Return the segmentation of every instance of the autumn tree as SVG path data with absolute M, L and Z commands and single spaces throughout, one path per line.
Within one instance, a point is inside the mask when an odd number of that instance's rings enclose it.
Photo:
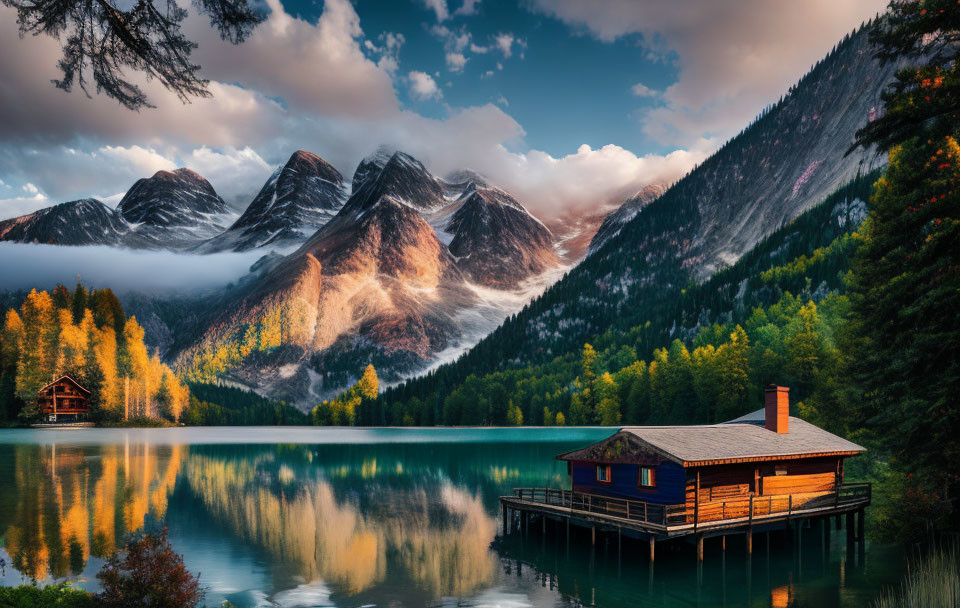
M 99 607 L 106 608 L 191 608 L 201 602 L 204 594 L 197 577 L 190 573 L 183 564 L 182 557 L 175 552 L 167 539 L 167 532 L 165 528 L 157 534 L 142 534 L 131 539 L 122 550 L 111 556 L 97 576 L 102 590 L 94 597 Z
M 191 61 L 191 54 L 197 45 L 180 30 L 188 11 L 175 1 L 140 0 L 134 3 L 123 3 L 109 0 L 50 2 L 37 2 L 33 0 L 0 0 L 4 4 L 16 10 L 21 35 L 48 35 L 61 43 L 63 54 L 58 63 L 62 78 L 53 82 L 57 87 L 68 92 L 76 85 L 86 94 L 102 92 L 133 111 L 152 106 L 144 91 L 127 73 L 137 73 L 147 80 L 155 79 L 185 102 L 195 97 L 211 97 L 207 81 L 199 76 L 200 66 Z M 241 43 L 265 16 L 251 0 L 194 0 L 193 5 L 201 13 L 206 15 L 222 39 L 235 43 Z

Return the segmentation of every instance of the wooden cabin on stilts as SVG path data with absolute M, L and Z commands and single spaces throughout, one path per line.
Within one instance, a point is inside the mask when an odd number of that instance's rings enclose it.
M 515 488 L 513 495 L 501 497 L 505 534 L 510 530 L 514 514 L 518 514 L 525 532 L 531 516 L 563 522 L 567 530 L 571 525 L 589 528 L 594 543 L 597 530 L 615 532 L 619 540 L 624 535 L 649 542 L 649 557 L 654 560 L 656 542 L 692 536 L 702 561 L 704 539 L 720 536 L 725 549 L 727 535 L 744 534 L 748 553 L 752 552 L 754 533 L 787 527 L 811 519 L 847 516 L 849 537 L 863 542 L 863 511 L 871 502 L 871 484 L 849 484 L 844 482 L 844 460 L 866 451 L 862 447 L 789 414 L 789 388 L 772 385 L 765 390 L 765 408 L 726 423 L 707 425 L 624 427 L 611 436 L 585 448 L 556 456 L 566 462 L 570 483 L 568 488 Z M 859 518 L 855 534 L 853 516 Z

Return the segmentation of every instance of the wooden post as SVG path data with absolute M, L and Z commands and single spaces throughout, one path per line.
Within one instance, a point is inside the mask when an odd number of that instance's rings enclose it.
M 655 539 L 652 535 L 649 539 L 649 558 L 651 563 L 653 563 L 655 558 Z
M 697 537 L 697 549 L 698 561 L 701 562 L 703 561 L 704 553 L 704 541 L 703 534 L 699 534 Z
M 854 541 L 854 536 L 855 532 L 854 527 L 854 513 L 855 512 L 851 511 L 846 514 L 846 539 L 848 545 L 852 545 Z
M 726 545 L 726 535 L 724 535 L 720 538 L 722 538 L 722 551 L 724 551 L 725 553 Z
M 508 509 L 505 503 L 502 503 L 502 512 L 503 530 L 503 534 L 505 537 L 508 533 Z
M 591 526 L 591 545 L 595 547 L 596 541 L 596 528 L 595 526 Z
M 752 530 L 748 530 L 746 533 L 746 546 L 748 555 L 752 554 Z
M 860 509 L 857 513 L 857 541 L 862 544 L 864 543 L 865 539 L 865 513 L 864 509 Z
M 838 532 L 841 528 L 842 515 L 838 514 L 835 517 L 835 528 Z
M 695 491 L 695 499 L 694 522 L 694 530 L 696 531 L 698 526 L 699 516 L 699 504 L 700 482 L 700 472 L 698 468 L 696 472 Z

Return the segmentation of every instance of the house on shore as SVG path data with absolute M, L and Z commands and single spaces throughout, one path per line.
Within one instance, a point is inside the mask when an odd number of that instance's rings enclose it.
M 501 497 L 506 527 L 511 512 L 519 513 L 523 522 L 532 514 L 544 520 L 553 518 L 593 529 L 610 529 L 651 540 L 651 557 L 654 540 L 696 534 L 702 551 L 703 536 L 745 533 L 750 547 L 753 530 L 767 530 L 795 520 L 847 515 L 849 538 L 853 538 L 852 515 L 857 514 L 862 541 L 863 509 L 871 503 L 871 484 L 847 484 L 844 479 L 844 460 L 866 451 L 863 447 L 789 414 L 789 388 L 771 385 L 765 389 L 765 408 L 728 422 L 709 425 L 623 427 L 611 436 L 584 448 L 556 456 L 567 463 L 570 488 L 515 488 L 514 495 Z
M 90 400 L 91 392 L 70 376 L 63 375 L 44 386 L 38 391 L 37 404 L 45 422 L 79 421 L 87 417 L 90 411 Z
M 791 497 L 795 509 L 809 501 L 833 492 L 844 483 L 844 459 L 864 452 L 864 448 L 801 419 L 789 416 L 789 388 L 770 385 L 765 392 L 765 408 L 726 423 L 707 425 L 625 427 L 612 436 L 585 448 L 559 455 L 557 459 L 567 461 L 572 491 L 577 492 L 668 505 L 685 505 L 688 516 L 702 521 L 719 518 L 721 505 L 753 496 L 756 502 L 765 497 Z

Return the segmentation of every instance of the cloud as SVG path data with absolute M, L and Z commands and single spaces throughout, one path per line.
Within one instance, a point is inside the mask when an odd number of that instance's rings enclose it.
M 424 5 L 435 13 L 438 22 L 442 22 L 449 18 L 449 13 L 446 0 L 423 0 Z
M 162 170 L 172 170 L 178 167 L 175 162 L 154 150 L 135 145 L 127 147 L 106 145 L 99 149 L 100 155 L 114 164 L 118 163 L 125 164 L 144 176 L 148 176 Z M 68 149 L 68 153 L 76 155 L 77 151 Z
M 360 41 L 363 35 L 358 15 L 348 0 L 327 0 L 320 18 L 315 25 L 286 13 L 279 0 L 265 0 L 270 10 L 269 16 L 242 45 L 233 45 L 220 39 L 204 19 L 192 19 L 190 33 L 200 44 L 194 58 L 203 68 L 204 75 L 221 82 L 233 82 L 280 97 L 291 107 L 328 116 L 369 119 L 382 117 L 396 111 L 397 101 L 388 69 L 382 69 L 362 52 Z M 392 52 L 399 48 L 402 38 L 384 41 L 385 47 Z
M 644 45 L 656 55 L 676 63 L 679 70 L 678 80 L 661 93 L 665 106 L 645 111 L 641 119 L 645 132 L 661 142 L 684 146 L 704 136 L 729 137 L 743 126 L 763 107 L 776 99 L 847 33 L 885 8 L 888 0 L 854 0 L 838 3 L 832 0 L 809 0 L 802 2 L 759 0 L 724 2 L 709 0 L 680 3 L 670 0 L 583 2 L 579 0 L 532 0 L 539 10 L 604 41 L 610 42 L 624 36 L 639 35 Z
M 364 48 L 379 56 L 377 63 L 377 67 L 392 75 L 395 73 L 399 66 L 399 51 L 405 42 L 405 38 L 402 33 L 386 32 L 377 37 L 380 43 L 379 46 L 370 40 L 364 40 Z
M 645 85 L 641 83 L 637 83 L 630 89 L 634 96 L 641 97 L 654 97 L 659 96 L 660 92 L 650 88 Z
M 477 6 L 480 4 L 481 0 L 464 0 L 462 4 L 454 13 L 456 15 L 470 16 L 477 13 Z
M 423 100 L 440 97 L 442 94 L 435 80 L 430 75 L 423 72 L 414 70 L 408 73 L 408 78 L 410 85 L 410 91 L 413 98 Z
M 240 149 L 229 147 L 218 151 L 207 147 L 193 149 L 182 161 L 183 165 L 196 171 L 205 177 L 214 187 L 220 196 L 237 208 L 244 208 L 261 188 L 275 167 L 268 163 L 255 151 L 248 146 Z
M 468 60 L 462 53 L 446 53 L 446 63 L 449 70 L 453 72 L 462 72 L 464 67 Z
M 86 286 L 96 288 L 108 287 L 120 293 L 130 290 L 141 291 L 172 292 L 209 289 L 228 284 L 246 274 L 250 266 L 263 255 L 262 251 L 205 255 L 178 254 L 167 252 L 123 250 L 104 246 L 68 247 L 2 242 L 0 246 L 0 256 L 4 261 L 4 272 L 0 274 L 0 290 L 43 288 L 50 289 L 58 283 L 72 284 L 79 275 Z
M 31 213 L 45 207 L 49 206 L 50 202 L 48 198 L 43 194 L 39 192 L 31 196 L 0 199 L 0 220 L 17 217 Z
M 509 58 L 512 54 L 512 46 L 515 40 L 513 33 L 500 33 L 494 37 L 494 44 L 501 52 L 504 58 Z

